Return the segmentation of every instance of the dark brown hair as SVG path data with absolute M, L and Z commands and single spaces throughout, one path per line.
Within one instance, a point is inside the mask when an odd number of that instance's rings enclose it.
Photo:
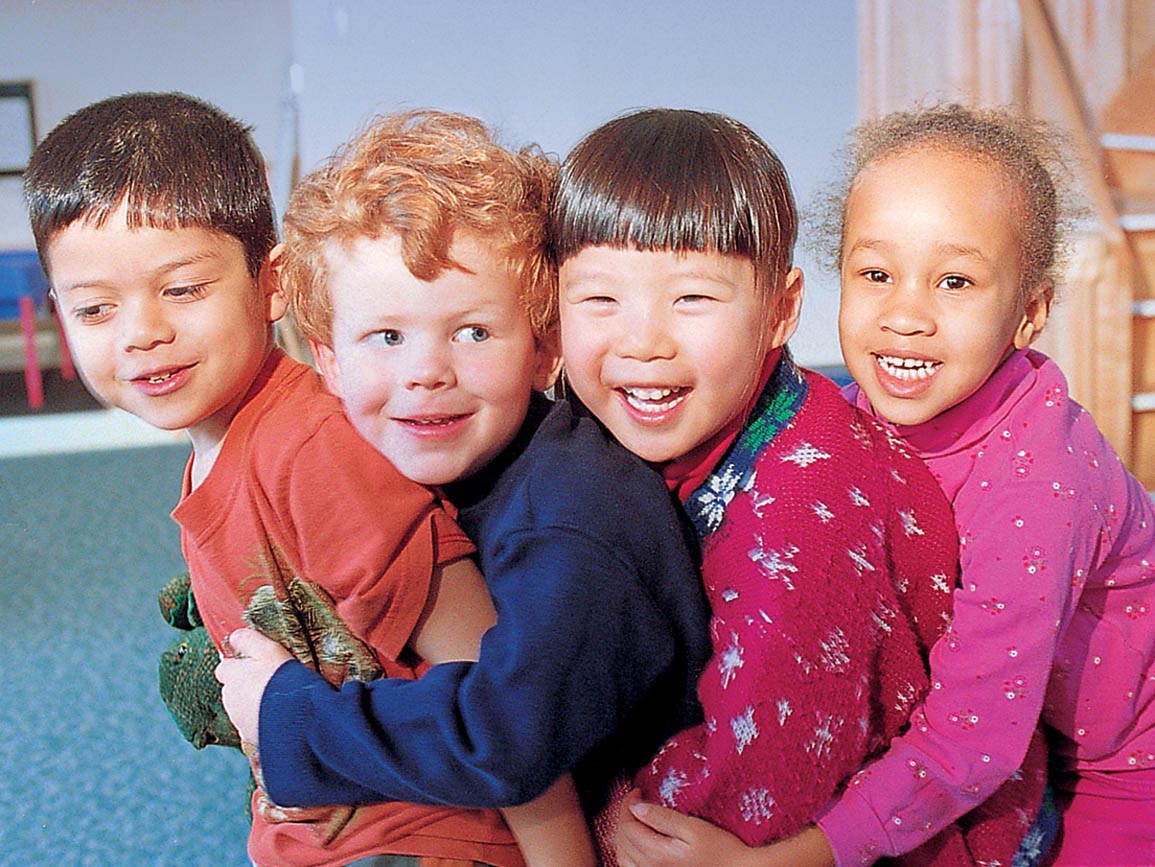
M 24 174 L 24 190 L 35 240 L 43 262 L 47 246 L 55 234 L 79 219 L 99 225 L 125 201 L 129 227 L 149 226 L 156 228 L 201 227 L 233 236 L 243 245 L 249 273 L 255 277 L 276 239 L 275 219 L 263 161 L 248 128 L 213 105 L 181 93 L 133 93 L 96 102 L 65 118 L 34 151 Z
M 682 109 L 657 108 L 637 111 L 612 120 L 587 135 L 563 162 L 551 208 L 550 232 L 552 253 L 558 266 L 585 247 L 596 245 L 679 252 L 713 252 L 744 257 L 754 264 L 756 285 L 762 292 L 776 292 L 792 262 L 798 219 L 786 169 L 768 145 L 748 127 L 726 115 Z

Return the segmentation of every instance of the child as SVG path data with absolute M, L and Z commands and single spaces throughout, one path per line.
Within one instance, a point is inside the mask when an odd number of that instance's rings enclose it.
M 753 846 L 781 838 L 810 823 L 850 775 L 900 731 L 927 684 L 925 655 L 943 627 L 955 578 L 955 536 L 950 512 L 932 475 L 881 426 L 845 403 L 832 383 L 795 365 L 784 348 L 799 316 L 803 277 L 791 264 L 797 219 L 785 169 L 751 130 L 723 115 L 659 109 L 619 117 L 585 137 L 562 166 L 550 224 L 560 279 L 562 338 L 568 385 L 579 400 L 629 449 L 657 465 L 690 514 L 703 542 L 703 577 L 713 610 L 714 658 L 698 684 L 706 721 L 673 737 L 636 779 L 642 796 L 719 825 Z M 624 864 L 667 863 L 694 842 L 654 833 L 663 811 L 630 798 L 620 831 L 618 854 Z M 1008 810 L 976 840 L 952 834 L 935 840 L 921 860 L 952 864 L 1014 855 L 1024 829 Z M 696 853 L 694 863 L 738 863 L 750 852 L 728 835 Z
M 470 658 L 493 619 L 489 596 L 469 556 L 473 548 L 434 493 L 405 479 L 357 434 L 315 372 L 274 349 L 272 326 L 286 308 L 265 261 L 276 234 L 263 163 L 245 127 L 213 107 L 182 94 L 132 94 L 95 103 L 64 120 L 36 150 L 24 177 L 33 230 L 75 358 L 88 386 L 100 398 L 166 430 L 186 429 L 193 447 L 175 514 L 201 619 L 218 649 L 247 620 L 296 634 L 313 664 L 339 683 L 358 665 L 365 677 L 373 666 L 399 677 L 415 677 L 419 662 Z M 330 807 L 309 811 L 284 810 L 256 792 L 248 854 L 257 865 L 335 865 L 386 853 L 445 858 L 452 864 L 522 865 L 524 861 L 498 813 L 393 803 L 364 808 Z
M 499 806 L 523 802 L 572 769 L 586 810 L 598 810 L 615 773 L 638 768 L 670 733 L 700 717 L 693 686 L 709 652 L 708 611 L 674 506 L 656 474 L 610 441 L 598 426 L 538 393 L 556 374 L 556 284 L 544 250 L 545 203 L 555 167 L 531 149 L 514 155 L 497 145 L 479 120 L 426 111 L 380 119 L 295 189 L 285 220 L 285 245 L 278 258 L 284 284 L 324 374 L 358 430 L 409 478 L 443 486 L 473 540 L 499 616 L 483 640 L 478 662 L 438 665 L 414 683 L 393 679 L 347 684 L 338 691 L 253 632 L 237 633 L 232 642 L 245 656 L 220 665 L 226 707 L 242 733 L 259 741 L 266 784 L 278 803 L 314 804 L 402 797 L 420 802 Z M 577 850 L 556 864 L 580 864 Z
M 1030 346 L 1044 327 L 1053 298 L 1053 271 L 1063 191 L 1049 131 L 1006 112 L 940 106 L 887 116 L 857 130 L 841 220 L 841 343 L 847 365 L 856 382 L 849 396 L 901 435 L 926 460 L 951 499 L 962 542 L 962 588 L 956 592 L 953 627 L 934 649 L 931 668 L 937 686 L 917 711 L 913 727 L 820 822 L 843 864 L 872 843 L 882 852 L 903 851 L 921 840 L 920 819 L 954 815 L 990 792 L 1015 769 L 1039 716 L 1050 730 L 1063 830 L 1054 864 L 1155 864 L 1155 617 L 1155 514 L 1149 495 L 1125 469 L 1086 411 L 1068 397 L 1065 379 L 1053 362 Z M 902 770 L 913 761 L 927 770 L 917 779 Z

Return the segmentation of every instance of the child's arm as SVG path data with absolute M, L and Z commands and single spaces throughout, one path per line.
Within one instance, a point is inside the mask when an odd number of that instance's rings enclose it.
M 596 867 L 597 862 L 592 839 L 571 774 L 565 774 L 541 796 L 523 805 L 503 808 L 501 812 L 515 837 L 529 867 Z
M 449 663 L 436 666 L 417 681 L 387 679 L 333 689 L 306 667 L 290 663 L 277 670 L 261 703 L 261 749 L 265 779 L 272 797 L 284 805 L 371 802 L 384 799 L 499 807 L 523 803 L 539 795 L 614 729 L 682 658 L 686 623 L 639 580 L 636 564 L 622 562 L 620 551 L 564 527 L 506 539 L 496 580 L 490 575 L 499 613 L 498 624 L 485 635 L 479 663 Z M 687 555 L 682 571 L 672 562 L 647 567 L 665 570 L 672 585 L 684 580 L 686 609 L 700 585 Z M 654 543 L 644 550 L 661 551 Z
M 333 687 L 308 668 L 290 660 L 276 669 L 260 702 L 260 753 L 268 796 L 284 806 L 401 800 L 413 803 L 497 807 L 522 804 L 540 795 L 590 753 L 591 783 L 602 784 L 616 755 L 593 749 L 613 737 L 629 750 L 620 761 L 640 762 L 666 733 L 693 716 L 692 683 L 709 647 L 702 585 L 668 492 L 652 471 L 619 452 L 607 451 L 603 433 L 593 425 L 576 424 L 562 414 L 534 439 L 532 467 L 523 467 L 513 501 L 504 500 L 492 514 L 499 525 L 488 530 L 484 569 L 499 618 L 484 637 L 479 661 L 436 664 L 418 680 L 384 679 Z M 349 555 L 331 539 L 351 537 L 340 513 L 315 538 L 319 557 L 339 566 Z M 312 478 L 302 491 L 332 482 Z M 349 459 L 335 453 L 325 468 Z M 376 620 L 362 618 L 371 637 Z M 310 572 L 331 574 L 325 562 Z M 334 597 L 348 600 L 352 593 L 336 590 Z
M 417 654 L 432 664 L 477 660 L 482 636 L 496 621 L 491 599 L 476 565 L 469 559 L 460 559 L 435 570 L 428 603 L 410 644 Z M 562 864 L 577 867 L 592 867 L 595 863 L 593 844 L 572 779 L 567 773 L 538 799 L 502 811 L 530 867 L 555 867 Z M 222 660 L 216 671 L 222 686 L 223 703 L 243 739 L 259 744 L 259 711 L 261 695 L 275 671 L 292 656 L 280 645 L 251 630 L 234 632 L 229 642 L 236 656 Z
M 867 849 L 877 857 L 908 853 L 987 799 L 1021 767 L 1038 724 L 1061 629 L 1071 598 L 1072 582 L 1065 577 L 1078 574 L 1079 562 L 1091 562 L 1086 539 L 1097 535 L 1053 510 L 1056 498 L 1050 482 L 1018 481 L 961 493 L 954 504 L 961 546 L 962 585 L 955 593 L 951 628 L 935 643 L 930 656 L 932 690 L 913 712 L 911 728 L 893 741 L 885 754 L 871 763 L 817 819 L 840 863 L 854 863 Z
M 417 654 L 430 663 L 477 660 L 483 633 L 496 623 L 496 615 L 482 577 L 472 560 L 462 559 L 438 569 L 431 588 L 430 603 L 415 631 L 411 645 Z M 528 867 L 593 867 L 596 863 L 591 835 L 571 776 L 567 773 L 539 797 L 525 804 L 502 808 L 502 814 L 518 842 Z
M 496 623 L 496 613 L 484 580 L 472 559 L 462 558 L 435 568 L 430 584 L 428 601 L 409 642 L 409 648 L 421 658 L 432 664 L 457 661 L 472 661 L 478 658 L 482 635 Z

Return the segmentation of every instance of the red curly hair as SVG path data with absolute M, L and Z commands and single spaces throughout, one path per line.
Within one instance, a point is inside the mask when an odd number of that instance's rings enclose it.
M 330 343 L 333 312 L 324 247 L 331 240 L 343 243 L 390 234 L 401 236 L 403 262 L 418 280 L 434 280 L 447 268 L 464 268 L 449 255 L 455 231 L 468 231 L 492 243 L 517 279 L 534 334 L 540 340 L 554 330 L 557 324 L 556 273 L 546 254 L 546 213 L 557 165 L 533 145 L 514 152 L 502 147 L 481 120 L 464 115 L 423 109 L 380 117 L 310 174 L 293 191 L 284 220 L 284 247 L 280 258 L 281 280 L 304 336 L 325 344 Z

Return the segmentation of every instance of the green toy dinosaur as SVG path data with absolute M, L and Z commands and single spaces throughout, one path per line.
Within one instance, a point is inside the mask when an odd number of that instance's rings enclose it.
M 161 655 L 159 670 L 160 694 L 183 736 L 198 749 L 214 744 L 240 748 L 240 738 L 222 706 L 220 684 L 213 673 L 220 658 L 201 621 L 187 573 L 170 578 L 158 594 L 158 603 L 165 622 L 182 632 Z M 322 590 L 297 577 L 281 578 L 276 583 L 257 586 L 244 613 L 245 622 L 284 647 L 335 685 L 350 679 L 367 681 L 381 676 L 383 671 L 374 654 L 339 619 L 333 602 Z
M 159 676 L 161 696 L 183 736 L 198 749 L 213 744 L 240 747 L 250 761 L 250 806 L 269 821 L 306 821 L 321 844 L 333 839 L 353 817 L 355 807 L 283 808 L 269 801 L 260 783 L 260 759 L 253 745 L 243 744 L 222 706 L 221 687 L 214 673 L 220 658 L 205 630 L 191 590 L 188 574 L 175 576 L 160 591 L 158 601 L 164 620 L 182 633 L 161 656 Z M 284 558 L 275 550 L 259 558 L 252 575 L 242 584 L 254 586 L 242 618 L 248 625 L 281 644 L 300 661 L 317 671 L 336 687 L 349 679 L 372 680 L 385 673 L 373 652 L 349 630 L 337 615 L 335 603 L 322 589 L 296 576 Z
M 286 648 L 300 661 L 318 671 L 334 686 L 349 680 L 369 681 L 382 676 L 383 670 L 370 649 L 354 635 L 338 617 L 334 603 L 321 589 L 297 577 L 289 577 L 280 593 L 272 584 L 262 585 L 255 590 L 244 613 L 246 623 Z
M 188 574 L 180 574 L 171 579 L 161 590 L 158 599 L 162 614 L 167 622 L 182 632 L 161 655 L 159 666 L 159 686 L 161 697 L 182 734 L 197 750 L 212 745 L 241 748 L 241 739 L 225 712 L 221 699 L 221 686 L 214 673 L 220 657 L 200 619 L 190 587 Z
M 307 821 L 320 842 L 333 839 L 354 815 L 354 807 L 282 808 L 268 800 L 262 788 L 255 803 L 251 797 L 260 775 L 259 760 L 252 745 L 243 745 L 222 704 L 221 687 L 214 673 L 220 658 L 202 623 L 187 573 L 170 578 L 157 597 L 164 621 L 182 632 L 161 655 L 159 670 L 160 695 L 183 736 L 198 750 L 214 744 L 240 748 L 250 760 L 249 803 L 270 821 Z M 380 677 L 385 672 L 372 651 L 350 631 L 337 615 L 335 604 L 323 590 L 292 574 L 276 552 L 258 567 L 255 579 L 264 582 L 254 589 L 242 617 L 248 625 L 281 644 L 300 661 L 317 671 L 335 686 L 351 679 L 367 681 Z

